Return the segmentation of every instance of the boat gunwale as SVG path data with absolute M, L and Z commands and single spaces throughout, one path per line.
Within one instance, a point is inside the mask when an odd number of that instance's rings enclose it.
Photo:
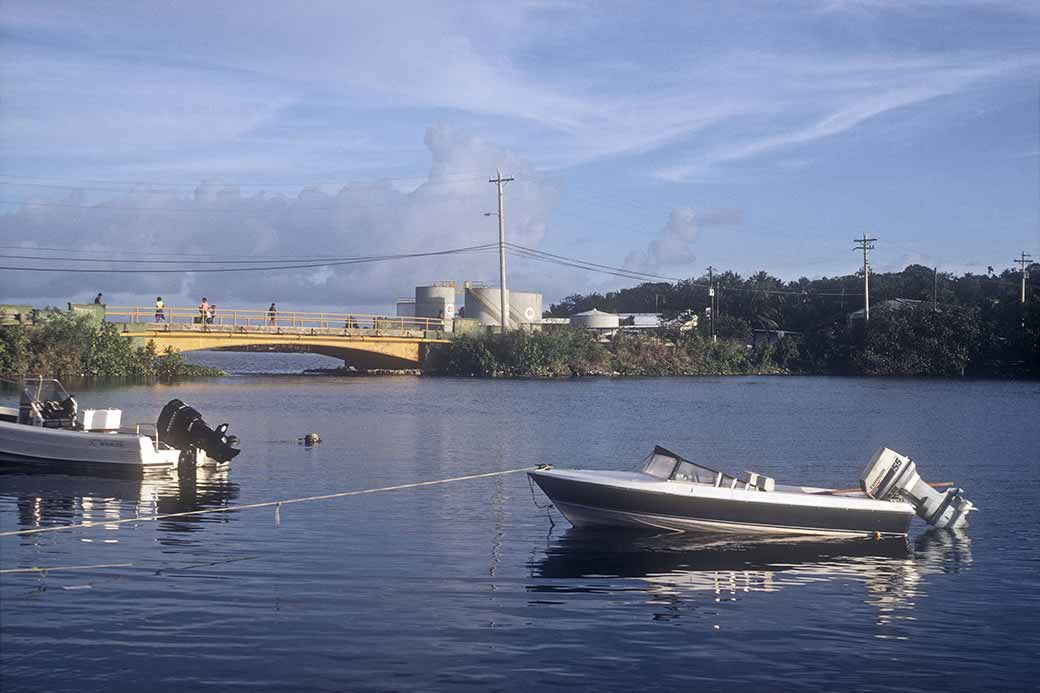
M 796 505 L 803 507 L 858 510 L 915 515 L 914 507 L 905 501 L 892 501 L 844 495 L 835 495 L 824 492 L 786 491 L 777 490 L 771 491 L 718 487 L 699 482 L 663 479 L 641 472 L 617 472 L 606 470 L 563 470 L 552 469 L 527 472 L 536 482 L 539 476 L 608 487 L 632 492 L 682 498 L 696 497 L 714 500 L 787 506 Z M 680 493 L 670 490 L 649 488 L 643 485 L 637 486 L 626 485 L 619 479 L 612 480 L 603 474 L 622 474 L 645 478 L 646 485 L 682 485 L 674 488 L 681 489 L 690 488 L 689 492 Z M 590 473 L 601 478 L 584 476 Z M 582 476 L 571 476 L 576 473 Z

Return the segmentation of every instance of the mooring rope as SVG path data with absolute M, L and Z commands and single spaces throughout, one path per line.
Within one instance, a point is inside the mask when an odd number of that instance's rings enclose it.
M 50 572 L 58 571 L 79 570 L 125 567 L 132 567 L 133 563 L 116 563 L 114 564 L 104 564 L 46 567 L 33 567 L 6 569 L 0 570 L 0 574 L 21 573 L 41 573 L 45 575 Z
M 243 510 L 270 507 L 276 507 L 276 523 L 280 525 L 280 507 L 285 505 L 399 490 L 444 484 L 532 471 L 546 467 L 546 465 L 528 467 L 420 482 L 375 488 L 341 492 L 298 498 L 268 501 L 243 505 L 229 506 L 147 516 L 109 520 L 88 521 L 80 523 L 2 532 L 0 537 L 36 534 L 46 532 L 159 520 L 213 513 L 234 512 Z

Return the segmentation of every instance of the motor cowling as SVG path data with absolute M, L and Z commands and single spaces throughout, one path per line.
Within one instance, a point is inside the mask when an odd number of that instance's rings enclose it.
M 242 452 L 232 445 L 238 440 L 226 434 L 229 425 L 225 423 L 214 429 L 209 428 L 197 410 L 178 399 L 173 399 L 164 406 L 157 420 L 158 439 L 172 447 L 183 451 L 193 447 L 202 450 L 211 458 L 219 462 L 227 462 Z
M 939 492 L 922 479 L 916 469 L 916 465 L 910 458 L 883 447 L 872 459 L 861 476 L 861 488 L 867 496 L 880 500 L 903 499 L 913 505 L 918 516 L 930 524 L 942 528 L 957 528 L 967 525 L 967 514 L 974 509 L 974 505 L 962 495 L 963 489 L 952 488 L 944 492 Z

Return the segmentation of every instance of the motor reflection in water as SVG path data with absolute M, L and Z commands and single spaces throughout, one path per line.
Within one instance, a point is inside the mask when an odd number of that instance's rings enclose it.
M 77 475 L 44 474 L 9 471 L 0 474 L 0 497 L 12 498 L 17 505 L 18 530 L 91 522 L 98 523 L 97 528 L 114 532 L 129 525 L 105 524 L 105 521 L 176 513 L 209 508 L 225 507 L 239 496 L 238 486 L 228 480 L 227 465 L 222 469 L 199 469 L 195 475 L 179 475 L 175 472 L 166 475 L 132 479 Z M 182 541 L 166 535 L 170 533 L 193 532 L 203 528 L 206 523 L 231 521 L 235 513 L 220 513 L 212 516 L 200 515 L 159 521 L 161 543 Z M 114 533 L 111 537 L 98 536 L 96 541 L 112 541 L 115 537 Z
M 970 539 L 963 530 L 930 529 L 911 543 L 904 539 L 866 540 L 818 540 L 787 537 L 771 539 L 744 539 L 724 536 L 657 535 L 653 536 L 584 531 L 571 528 L 547 548 L 544 557 L 531 563 L 531 576 L 540 581 L 527 587 L 529 592 L 545 594 L 631 592 L 645 592 L 648 603 L 655 606 L 654 619 L 665 620 L 679 617 L 687 603 L 708 600 L 719 603 L 736 601 L 755 592 L 770 593 L 800 585 L 830 581 L 855 582 L 865 586 L 865 603 L 876 607 L 878 625 L 889 624 L 914 608 L 915 600 L 923 595 L 924 577 L 934 573 L 957 573 L 971 565 Z M 642 585 L 634 588 L 631 580 L 638 579 Z

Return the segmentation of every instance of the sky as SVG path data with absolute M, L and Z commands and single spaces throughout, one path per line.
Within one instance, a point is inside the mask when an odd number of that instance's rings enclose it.
M 417 285 L 443 280 L 499 282 L 494 249 L 377 263 L 321 265 L 332 258 L 420 253 L 497 243 L 495 171 L 515 179 L 504 187 L 507 241 L 555 254 L 667 277 L 700 277 L 709 265 L 747 275 L 762 269 L 785 279 L 852 274 L 862 262 L 852 239 L 865 233 L 877 238 L 871 266 L 883 272 L 918 263 L 957 273 L 1004 269 L 1023 251 L 1040 258 L 1040 3 L 993 0 L 947 3 L 930 0 L 707 3 L 535 0 L 506 3 L 452 2 L 66 2 L 0 1 L 0 267 L 0 285 L 0 301 L 40 305 L 91 300 L 100 291 L 111 305 L 149 305 L 160 293 L 169 305 L 194 305 L 202 295 L 227 306 L 387 311 Z M 635 281 L 509 256 L 509 287 L 545 293 L 546 305 L 569 294 L 617 289 Z M 314 266 L 261 272 L 203 272 L 220 260 L 245 264 L 258 258 Z M 104 273 L 38 271 L 72 267 Z

